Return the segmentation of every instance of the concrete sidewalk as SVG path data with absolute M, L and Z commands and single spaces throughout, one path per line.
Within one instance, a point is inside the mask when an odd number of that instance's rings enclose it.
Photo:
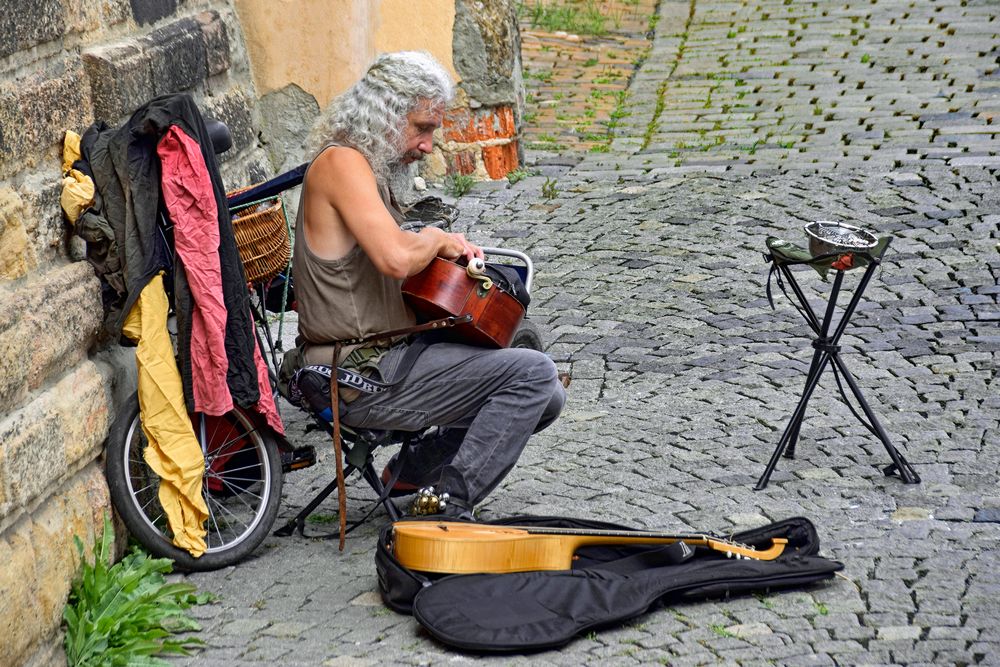
M 630 86 L 627 111 L 608 152 L 572 155 L 532 152 L 538 173 L 515 184 L 483 184 L 461 200 L 462 224 L 476 242 L 525 250 L 538 267 L 530 316 L 544 328 L 551 355 L 574 377 L 565 414 L 555 426 L 533 438 L 520 464 L 482 509 L 488 518 L 519 513 L 588 516 L 653 528 L 729 532 L 800 514 L 817 523 L 825 554 L 846 564 L 845 577 L 806 590 L 670 606 L 620 627 L 580 637 L 560 652 L 484 659 L 498 664 L 703 665 L 1000 664 L 1000 490 L 1000 398 L 996 378 L 1000 350 L 999 221 L 1000 5 L 984 1 L 841 0 L 834 2 L 663 0 L 652 50 Z M 209 647 L 181 664 L 363 665 L 465 663 L 478 658 L 448 651 L 428 638 L 414 620 L 385 610 L 377 595 L 373 556 L 378 520 L 352 533 L 342 554 L 333 542 L 271 537 L 252 559 L 235 568 L 186 578 L 221 599 L 197 610 Z M 833 377 L 825 375 L 806 415 L 796 460 L 782 459 L 766 491 L 752 491 L 799 395 L 812 352 L 806 326 L 783 296 L 772 311 L 765 297 L 764 239 L 770 234 L 805 244 L 801 226 L 814 219 L 839 219 L 893 235 L 892 248 L 842 341 L 845 360 L 895 443 L 924 480 L 913 487 L 882 475 L 886 452 L 839 401 Z M 288 518 L 334 475 L 326 437 L 302 434 L 303 419 L 291 417 L 290 436 L 325 453 L 319 466 L 287 477 L 280 520 Z M 356 483 L 349 490 L 352 517 L 359 516 L 373 495 Z M 817 301 L 830 286 L 806 270 L 799 280 Z M 319 512 L 332 516 L 337 503 L 331 499 Z

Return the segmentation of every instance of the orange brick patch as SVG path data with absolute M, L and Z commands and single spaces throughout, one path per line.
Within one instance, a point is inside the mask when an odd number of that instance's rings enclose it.
M 475 150 L 464 150 L 462 151 L 445 153 L 445 160 L 447 164 L 447 174 L 459 174 L 466 175 L 471 174 L 476 171 Z
M 497 107 L 473 110 L 462 108 L 451 110 L 446 114 L 443 123 L 444 138 L 448 141 L 463 143 L 473 143 L 501 138 L 513 138 L 516 133 L 513 111 L 510 106 Z
M 516 141 L 503 144 L 483 147 L 482 154 L 485 167 L 491 179 L 497 180 L 504 178 L 512 171 L 518 168 L 519 164 L 517 147 L 518 145 Z

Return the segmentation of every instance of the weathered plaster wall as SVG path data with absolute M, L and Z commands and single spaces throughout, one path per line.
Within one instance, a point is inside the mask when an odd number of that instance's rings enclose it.
M 0 23 L 0 545 L 0 665 L 52 665 L 63 661 L 59 626 L 70 583 L 77 566 L 73 534 L 89 544 L 110 505 L 100 455 L 117 405 L 134 387 L 134 363 L 130 352 L 101 339 L 102 310 L 99 283 L 90 265 L 82 261 L 82 244 L 70 236 L 59 207 L 62 135 L 67 128 L 80 132 L 98 119 L 116 125 L 137 106 L 156 94 L 190 91 L 208 113 L 230 122 L 236 146 L 224 156 L 223 171 L 228 183 L 243 183 L 268 174 L 266 155 L 257 142 L 253 87 L 239 23 L 229 0 L 7 0 Z
M 452 63 L 452 30 L 455 7 L 449 0 L 234 0 L 246 36 L 248 55 L 259 96 L 260 134 L 275 172 L 287 170 L 306 160 L 309 134 L 322 109 L 357 80 L 377 53 L 408 49 L 428 51 L 454 74 Z

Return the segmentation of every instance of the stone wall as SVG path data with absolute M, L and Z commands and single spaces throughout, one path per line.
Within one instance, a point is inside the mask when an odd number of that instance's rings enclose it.
M 428 169 L 433 175 L 457 173 L 474 175 L 483 179 L 500 179 L 519 166 L 522 156 L 519 138 L 524 99 L 519 32 L 514 2 L 510 0 L 455 0 L 455 23 L 453 33 L 453 62 L 459 77 L 459 93 L 456 103 L 446 116 L 439 151 L 428 161 Z
M 223 176 L 231 187 L 270 176 L 267 156 L 256 138 L 255 95 L 241 30 L 228 0 L 7 0 L 0 23 L 0 341 L 0 582 L 0 665 L 49 665 L 62 661 L 60 619 L 77 563 L 72 535 L 90 544 L 110 504 L 100 456 L 116 407 L 134 388 L 134 363 L 128 351 L 100 338 L 102 311 L 98 279 L 82 257 L 82 244 L 70 236 L 59 207 L 62 135 L 67 128 L 80 132 L 98 119 L 117 125 L 137 106 L 159 93 L 192 92 L 207 114 L 226 121 L 233 131 L 234 147 L 223 156 Z

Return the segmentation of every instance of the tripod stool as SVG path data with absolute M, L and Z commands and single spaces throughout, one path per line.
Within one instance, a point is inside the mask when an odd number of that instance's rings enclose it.
M 812 342 L 814 352 L 802 395 L 764 472 L 754 488 L 759 491 L 766 487 L 780 457 L 793 458 L 806 408 L 823 372 L 829 366 L 832 370 L 845 403 L 861 424 L 881 441 L 893 462 L 882 470 L 886 476 L 897 475 L 907 484 L 919 484 L 920 478 L 892 443 L 841 357 L 839 342 L 891 240 L 883 236 L 872 250 L 830 254 L 813 257 L 804 249 L 770 236 L 766 241 L 768 252 L 763 255 L 771 265 L 766 294 L 773 308 L 770 286 L 771 277 L 776 276 L 778 285 L 817 336 Z M 789 267 L 802 264 L 811 266 L 824 276 L 832 269 L 836 272 L 822 322 L 817 316 Z M 846 270 L 862 267 L 866 267 L 848 305 L 844 308 L 838 323 L 831 335 L 831 327 Z M 847 398 L 840 380 L 841 374 L 868 420 L 858 414 Z M 786 281 L 795 297 L 793 301 L 784 286 Z

